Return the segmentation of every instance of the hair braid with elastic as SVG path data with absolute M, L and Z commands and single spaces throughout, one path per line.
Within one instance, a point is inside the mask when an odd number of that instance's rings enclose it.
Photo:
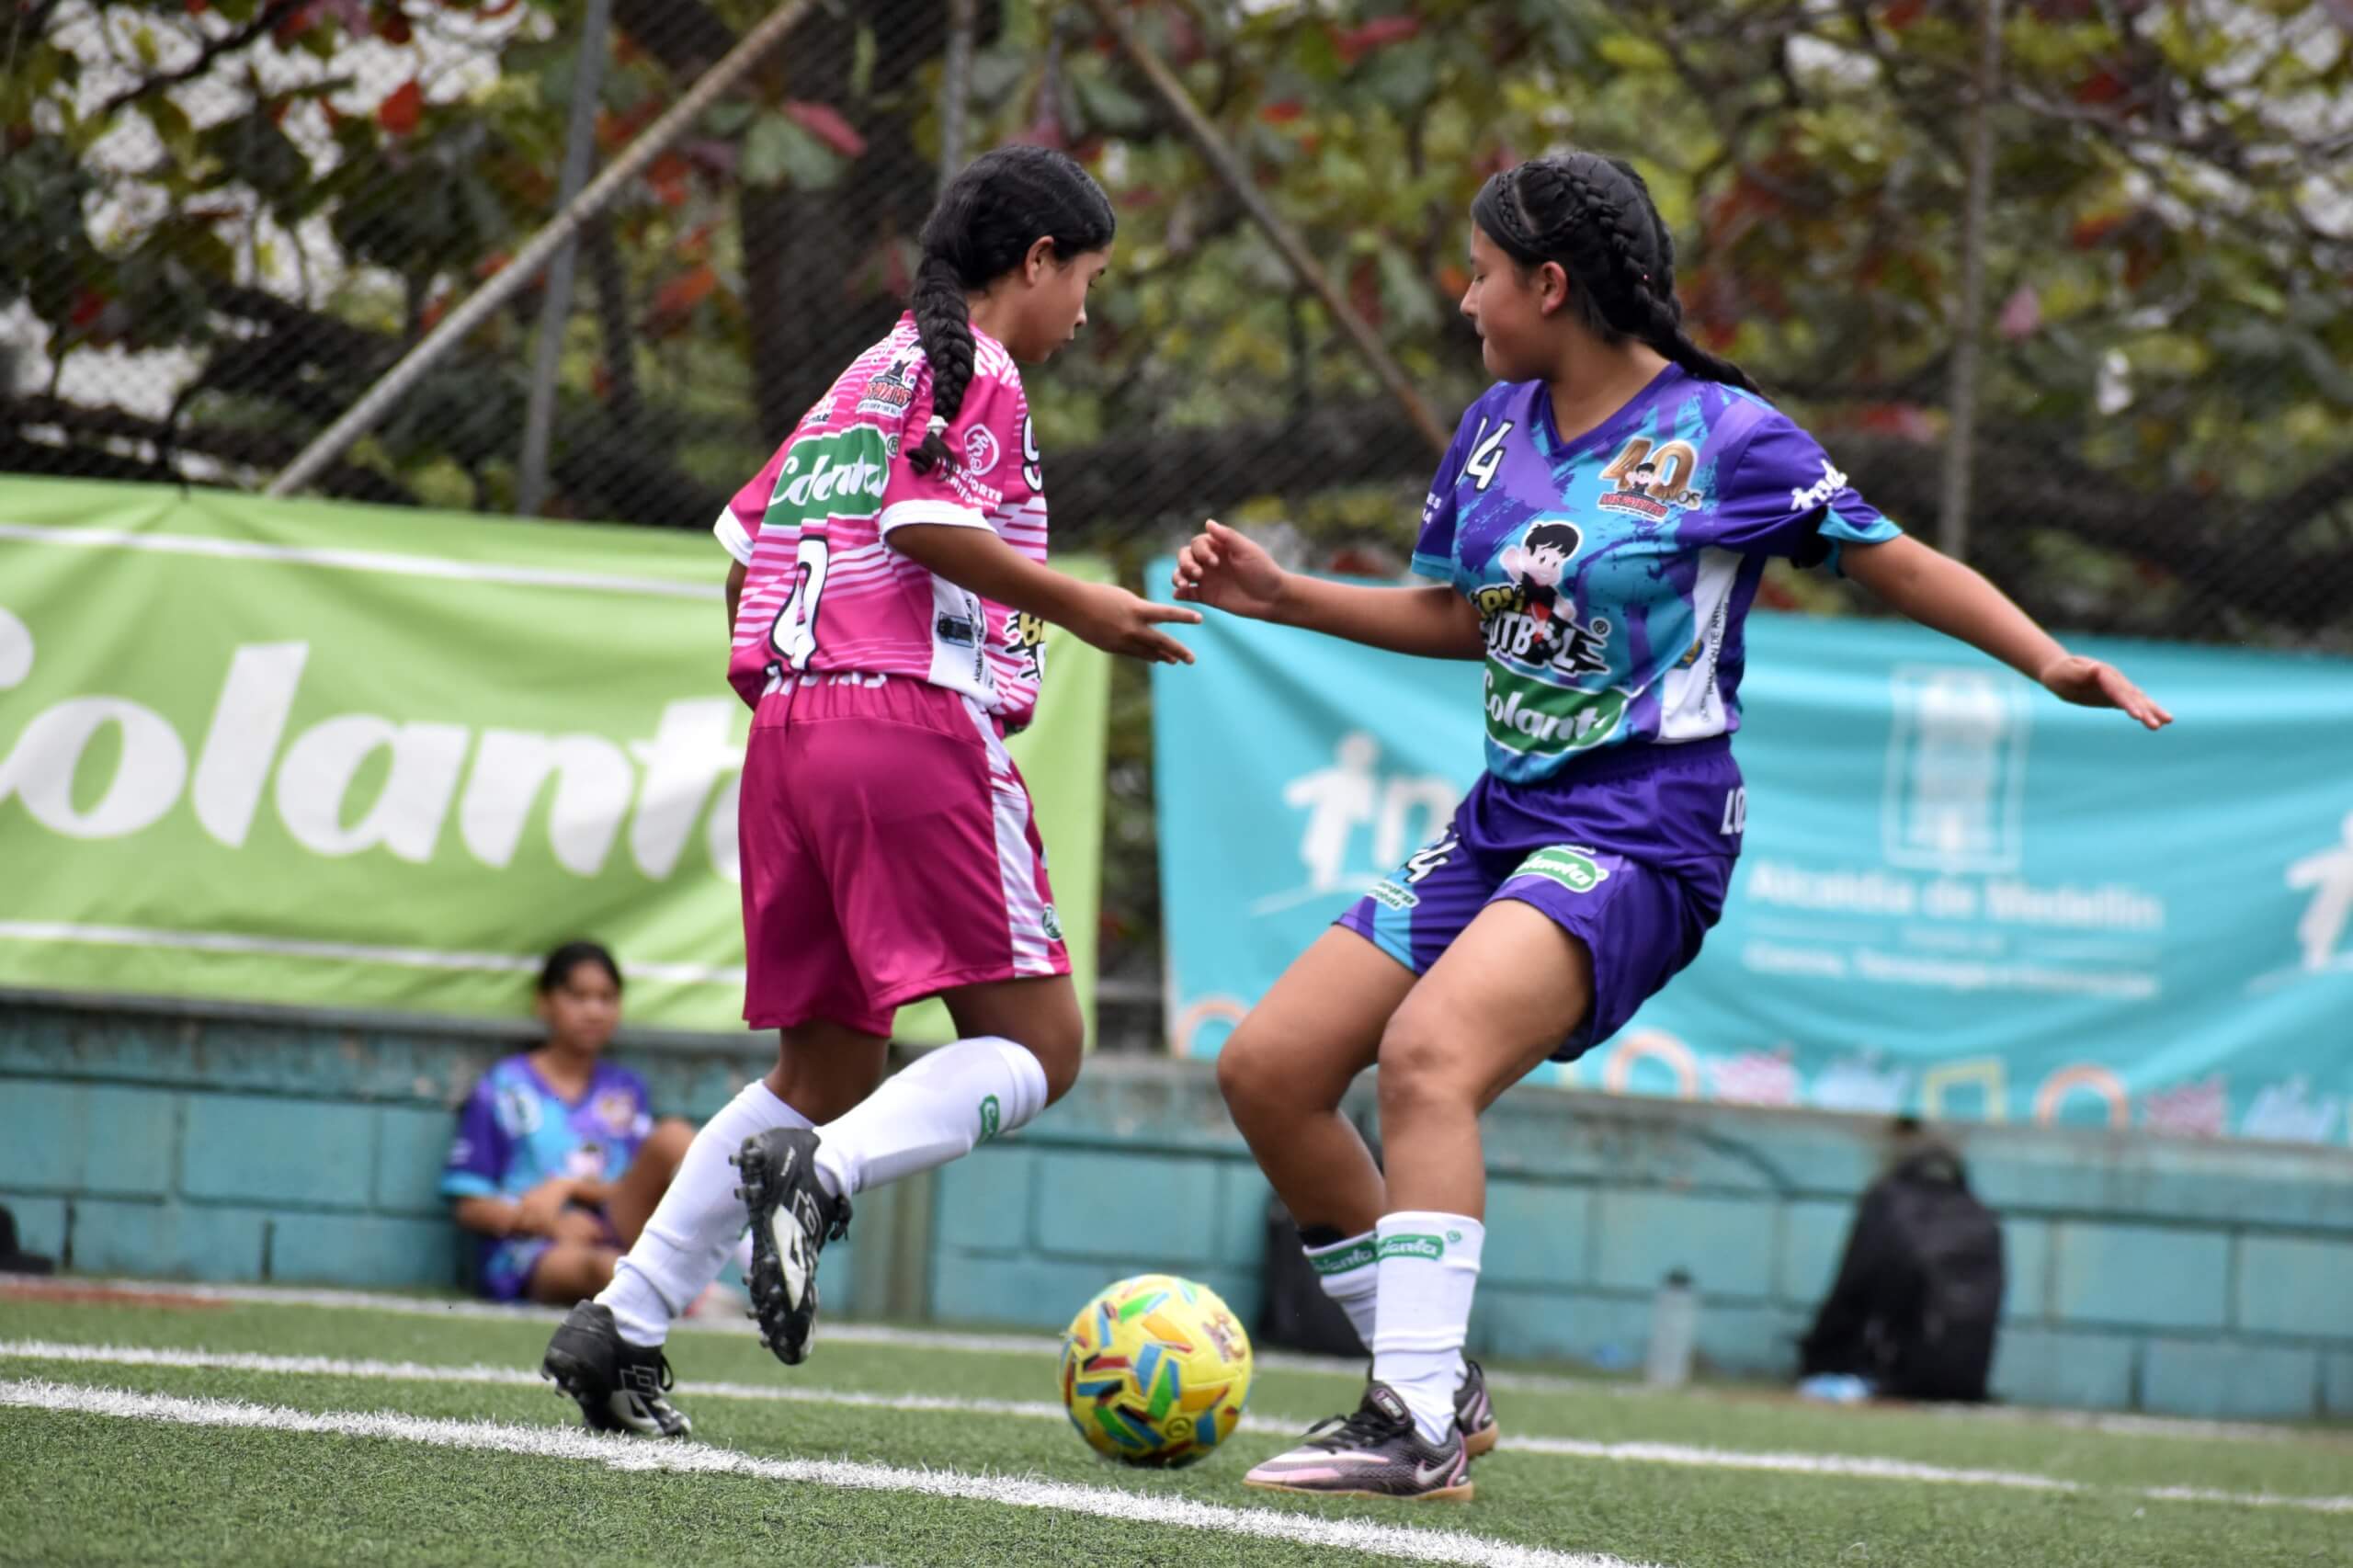
M 909 301 L 932 380 L 930 419 L 920 442 L 906 455 L 917 472 L 927 474 L 956 460 L 943 437 L 959 415 L 975 370 L 977 351 L 967 298 L 1022 265 L 1038 240 L 1048 240 L 1055 261 L 1066 264 L 1084 252 L 1104 249 L 1112 240 L 1117 222 L 1108 199 L 1086 171 L 1063 153 L 1033 145 L 1017 145 L 985 153 L 959 174 L 940 197 L 921 231 L 921 256 Z

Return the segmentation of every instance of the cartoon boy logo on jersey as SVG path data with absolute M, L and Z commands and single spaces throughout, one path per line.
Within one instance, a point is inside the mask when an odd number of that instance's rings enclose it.
M 1555 665 L 1571 674 L 1600 673 L 1608 667 L 1602 653 L 1611 626 L 1599 617 L 1582 626 L 1575 619 L 1574 605 L 1561 591 L 1570 563 L 1583 545 L 1583 531 L 1566 519 L 1546 518 L 1531 527 L 1518 544 L 1505 547 L 1496 560 L 1510 582 L 1503 591 L 1489 590 L 1479 597 L 1491 654 L 1537 665 Z

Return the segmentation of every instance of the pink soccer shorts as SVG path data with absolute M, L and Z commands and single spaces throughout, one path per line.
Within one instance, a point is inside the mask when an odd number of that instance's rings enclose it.
M 789 1028 L 821 1017 L 877 1037 L 890 1034 L 896 1007 L 963 985 L 1070 972 L 1029 792 L 992 717 L 963 695 L 903 676 L 814 674 L 764 699 L 749 739 L 740 790 L 739 830 L 747 966 L 745 1017 L 754 1028 Z

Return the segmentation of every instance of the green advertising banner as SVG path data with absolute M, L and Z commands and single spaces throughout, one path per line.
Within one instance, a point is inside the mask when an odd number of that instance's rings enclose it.
M 624 962 L 632 1024 L 687 1029 L 740 1028 L 744 956 L 736 881 L 735 784 L 750 713 L 724 683 L 723 552 L 702 532 L 540 523 L 147 486 L 0 478 L 0 987 L 210 998 L 506 1018 L 524 1011 L 540 953 L 574 935 L 607 941 Z M 1108 657 L 1056 630 L 1040 722 L 1010 745 L 1033 790 L 1082 995 L 1091 1004 L 1097 919 Z M 945 1039 L 945 1016 L 933 1005 L 901 1015 L 903 1038 Z

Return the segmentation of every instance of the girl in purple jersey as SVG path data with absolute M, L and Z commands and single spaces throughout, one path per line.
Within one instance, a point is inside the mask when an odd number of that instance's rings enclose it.
M 1250 1484 L 1284 1490 L 1408 1498 L 1469 1498 L 1469 1458 L 1494 1445 L 1497 1427 L 1477 1369 L 1461 1356 L 1483 1240 L 1484 1174 L 1477 1119 L 1485 1107 L 1545 1060 L 1571 1060 L 1605 1038 L 1692 958 L 1720 913 L 1743 822 L 1741 787 L 1728 745 L 1737 725 L 1742 622 L 1767 558 L 1834 563 L 1909 617 L 1981 648 L 2070 702 L 2116 708 L 2154 731 L 2171 720 L 2113 667 L 2068 652 L 1977 573 L 1904 536 L 1856 495 L 1813 439 L 1770 406 L 1737 368 L 1699 349 L 1681 329 L 1671 241 L 1639 175 L 1626 163 L 1577 152 L 1523 164 L 1487 181 L 1472 208 L 1472 278 L 1461 303 L 1498 382 L 1467 415 L 1427 501 L 1414 566 L 1437 585 L 1399 589 L 1343 585 L 1285 572 L 1247 538 L 1213 522 L 1180 552 L 1177 597 L 1409 654 L 1486 661 L 1487 770 L 1447 828 L 1305 952 L 1234 1031 L 1218 1062 L 1230 1111 L 1301 1229 L 1309 1256 L 1374 1354 L 1363 1403 L 1249 1474 Z M 1356 1074 L 1378 1063 L 1382 1165 L 1337 1108 Z

